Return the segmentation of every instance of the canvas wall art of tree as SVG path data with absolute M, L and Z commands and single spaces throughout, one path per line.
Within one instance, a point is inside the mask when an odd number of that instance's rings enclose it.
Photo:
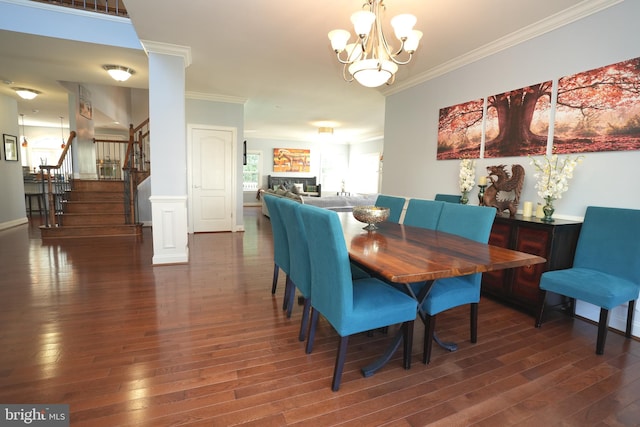
M 545 154 L 547 143 L 550 119 L 552 88 L 552 80 L 499 94 L 488 97 L 485 128 L 485 141 L 484 158 L 490 158 L 516 156 L 538 155 Z
M 310 150 L 308 149 L 275 148 L 274 147 L 273 164 L 273 172 L 310 172 Z
M 592 70 L 560 78 L 558 84 L 558 94 L 554 125 L 554 154 L 586 152 L 640 150 L 640 58 L 636 58 Z
M 437 159 L 440 160 L 446 159 L 479 158 L 482 135 L 482 130 L 484 99 L 480 99 L 440 109 L 439 115 L 438 132 Z

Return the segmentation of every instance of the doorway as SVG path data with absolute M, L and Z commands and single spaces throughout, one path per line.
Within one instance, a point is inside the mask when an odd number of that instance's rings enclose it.
M 189 179 L 190 231 L 195 233 L 202 232 L 234 231 L 234 219 L 236 172 L 234 159 L 236 158 L 236 128 L 230 128 L 198 125 L 188 125 L 188 135 L 190 151 L 189 159 L 190 167 Z

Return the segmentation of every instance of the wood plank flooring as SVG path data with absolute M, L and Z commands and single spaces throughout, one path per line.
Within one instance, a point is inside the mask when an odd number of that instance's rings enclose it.
M 438 333 L 444 339 L 458 341 L 460 349 L 452 354 L 435 347 L 430 366 L 421 363 L 423 325 L 416 321 L 412 370 L 403 370 L 400 353 L 376 375 L 364 379 L 358 370 L 379 355 L 391 336 L 377 332 L 351 339 L 340 392 L 332 392 L 330 388 L 338 337 L 325 320 L 321 321 L 312 355 L 305 355 L 304 344 L 296 340 L 302 307 L 296 306 L 289 320 L 281 309 L 285 275 L 281 274 L 276 296 L 270 293 L 273 264 L 270 222 L 255 208 L 245 208 L 245 233 L 219 233 L 190 235 L 190 261 L 189 265 L 151 266 L 152 242 L 150 230 L 145 228 L 142 238 L 112 238 L 42 243 L 36 222 L 0 232 L 0 403 L 69 403 L 72 426 L 220 426 L 243 425 L 268 426 L 300 425 L 323 426 L 347 425 L 368 426 L 640 426 L 640 343 L 610 332 L 603 357 L 595 355 L 596 326 L 552 312 L 540 330 L 533 327 L 534 318 L 484 297 L 480 304 L 478 344 L 468 342 L 468 310 L 465 306 L 438 316 Z

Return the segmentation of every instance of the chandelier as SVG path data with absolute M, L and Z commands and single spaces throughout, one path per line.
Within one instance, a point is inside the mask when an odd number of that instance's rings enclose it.
M 354 43 L 348 44 L 351 35 L 348 30 L 339 29 L 331 31 L 328 35 L 333 49 L 339 62 L 344 65 L 343 70 L 343 78 L 349 82 L 356 80 L 362 85 L 368 87 L 377 87 L 385 84 L 393 84 L 399 65 L 404 65 L 410 62 L 422 36 L 422 32 L 413 29 L 417 20 L 415 16 L 410 14 L 401 14 L 392 18 L 391 22 L 396 38 L 401 42 L 398 50 L 394 52 L 387 40 L 382 30 L 382 22 L 380 16 L 380 8 L 386 9 L 383 0 L 367 0 L 363 7 L 370 9 L 356 12 L 351 17 L 357 39 Z

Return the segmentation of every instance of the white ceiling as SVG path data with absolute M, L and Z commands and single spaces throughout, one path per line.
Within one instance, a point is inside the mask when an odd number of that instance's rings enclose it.
M 419 19 L 416 27 L 425 34 L 412 63 L 400 68 L 394 85 L 371 90 L 342 80 L 342 68 L 336 61 L 327 37 L 329 31 L 336 28 L 351 30 L 349 16 L 363 5 L 364 0 L 325 0 L 318 2 L 295 0 L 280 0 L 273 2 L 262 0 L 224 1 L 124 0 L 139 39 L 190 47 L 192 63 L 186 70 L 186 90 L 188 96 L 245 102 L 245 138 L 264 138 L 303 141 L 316 139 L 319 122 L 334 122 L 336 142 L 359 142 L 382 136 L 384 125 L 384 96 L 423 81 L 617 3 L 621 0 L 386 0 L 385 26 L 398 13 L 413 13 Z M 18 98 L 19 113 L 25 114 L 26 125 L 47 123 L 60 127 L 60 116 L 68 116 L 66 93 L 58 81 L 113 85 L 114 81 L 100 68 L 105 63 L 115 63 L 135 68 L 136 74 L 121 86 L 147 89 L 148 73 L 147 59 L 144 52 L 48 38 L 0 30 L 0 80 L 12 80 L 14 84 L 0 84 L 0 92 Z M 25 86 L 39 89 L 44 93 L 31 101 L 23 101 L 11 90 L 10 86 Z M 112 126 L 110 119 L 94 111 L 95 127 Z

